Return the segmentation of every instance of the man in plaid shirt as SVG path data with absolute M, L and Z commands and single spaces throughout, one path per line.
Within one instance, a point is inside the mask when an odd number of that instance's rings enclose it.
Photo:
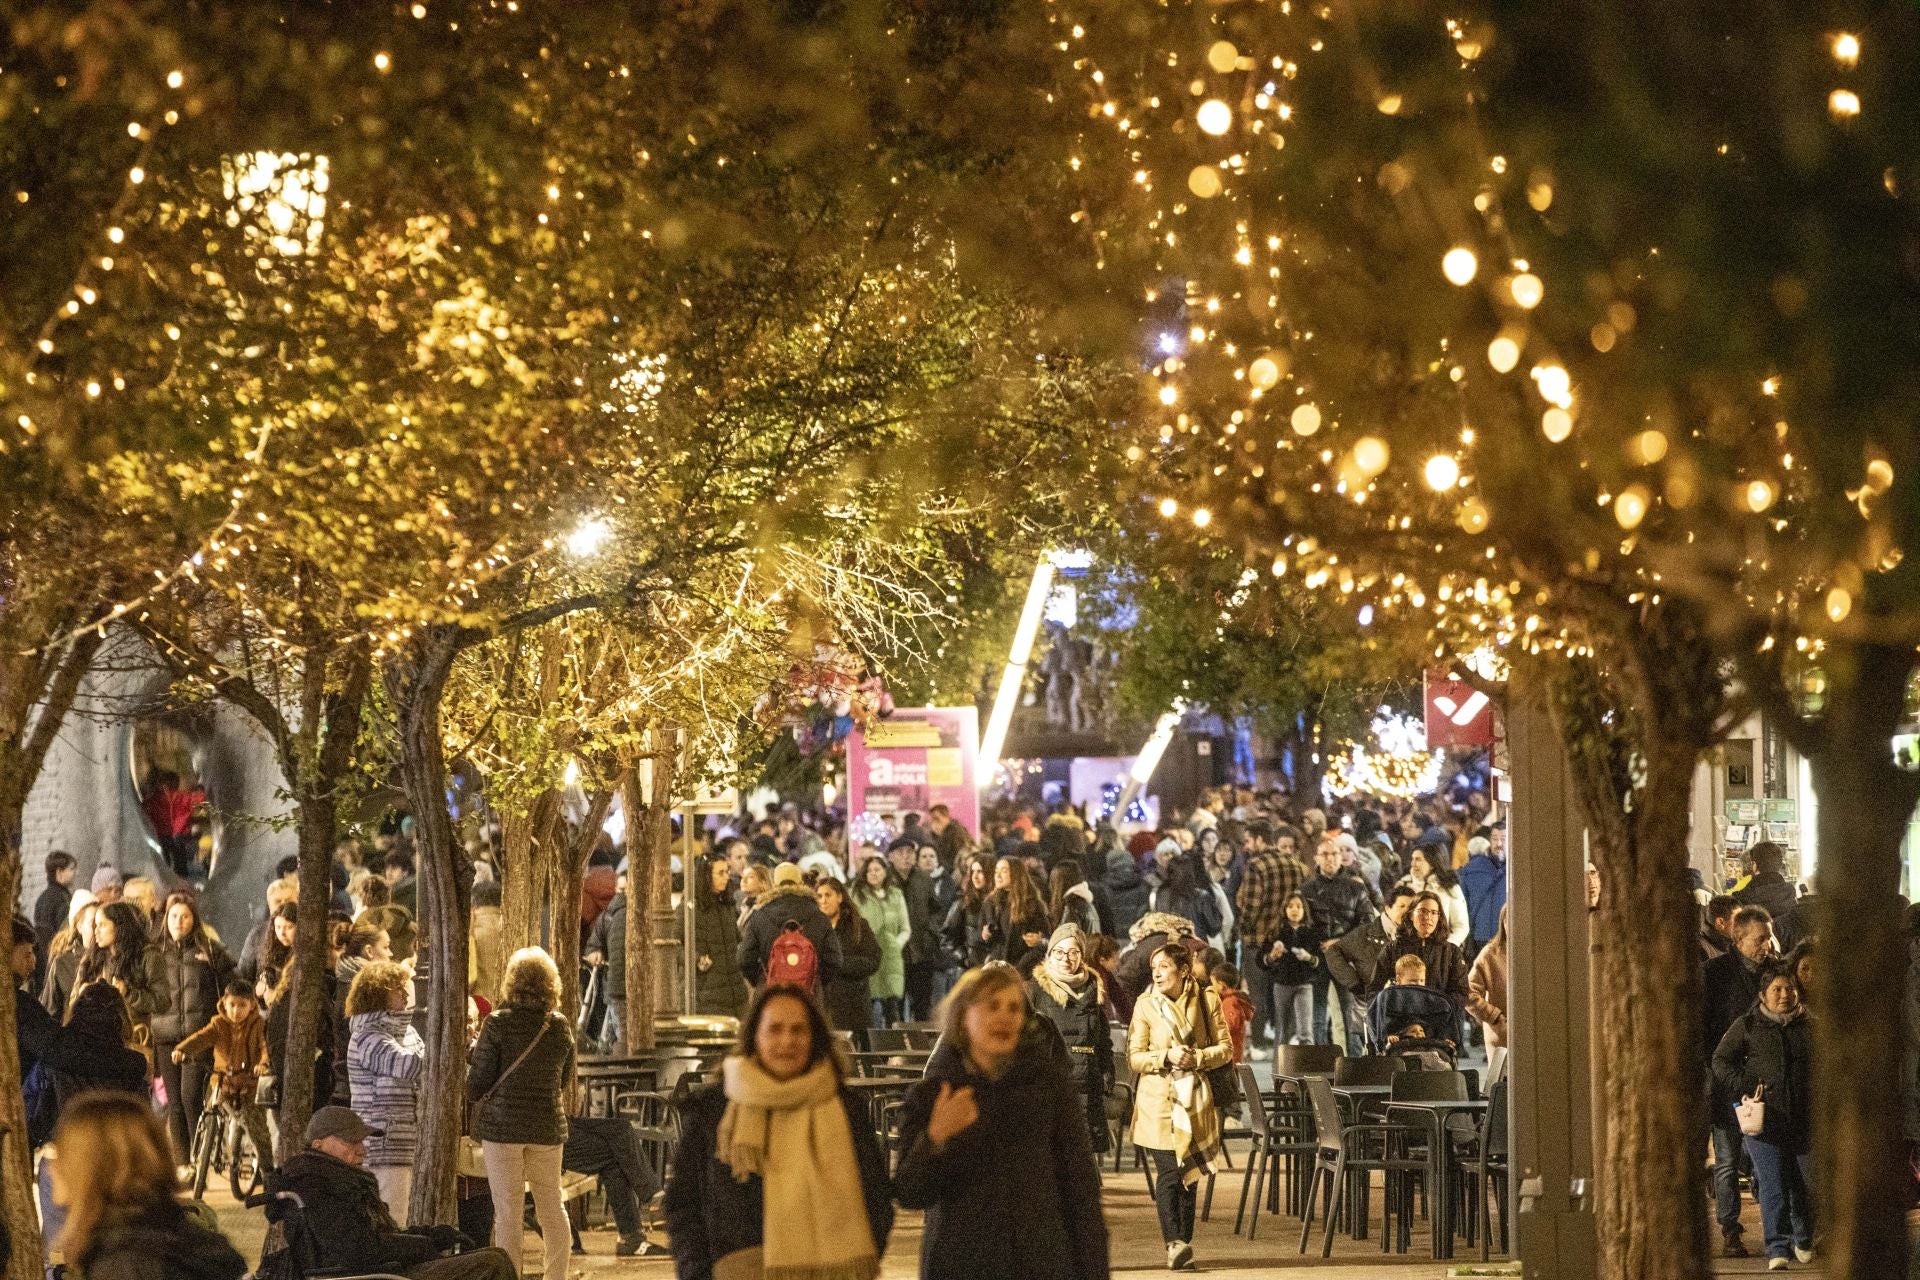
M 1276 939 L 1283 924 L 1285 901 L 1301 887 L 1309 872 L 1294 853 L 1297 837 L 1291 828 L 1283 827 L 1277 832 L 1266 820 L 1256 820 L 1247 826 L 1248 848 L 1246 870 L 1235 901 L 1238 935 L 1242 943 L 1243 971 L 1247 980 L 1254 1009 L 1247 1042 L 1250 1050 L 1267 1048 L 1271 1043 L 1265 1032 L 1268 1025 L 1279 1026 L 1273 1002 L 1272 981 L 1264 966 L 1257 962 Z

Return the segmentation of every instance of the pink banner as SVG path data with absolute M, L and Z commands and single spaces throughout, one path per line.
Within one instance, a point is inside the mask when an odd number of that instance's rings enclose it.
M 864 812 L 888 819 L 897 830 L 900 815 L 911 812 L 924 816 L 933 804 L 947 804 L 951 816 L 974 838 L 979 833 L 978 754 L 978 711 L 973 706 L 950 708 L 899 708 L 888 718 L 871 722 L 864 731 L 856 728 L 847 742 L 849 818 L 856 821 Z

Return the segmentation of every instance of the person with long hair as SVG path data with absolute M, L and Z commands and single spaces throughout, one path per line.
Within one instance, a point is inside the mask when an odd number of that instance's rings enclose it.
M 995 860 L 987 854 L 961 858 L 959 893 L 949 908 L 943 930 L 950 948 L 964 969 L 978 968 L 988 957 L 987 928 L 990 915 L 990 899 Z
M 99 1090 L 136 1096 L 143 1110 L 150 1109 L 149 1095 L 151 1066 L 142 1042 L 143 1029 L 137 1028 L 118 990 L 103 981 L 81 987 L 74 996 L 59 1037 L 58 1062 L 49 1073 L 51 1078 L 34 1082 L 28 1115 L 31 1140 L 44 1141 L 76 1099 Z M 43 1224 L 47 1238 L 57 1238 L 63 1211 L 53 1195 L 50 1164 L 42 1162 L 40 1185 Z
M 820 1005 L 794 986 L 767 985 L 757 990 L 740 1028 L 738 1044 L 722 1065 L 722 1081 L 694 1091 L 681 1110 L 681 1137 L 663 1202 L 680 1280 L 869 1280 L 877 1275 L 894 1219 L 885 1156 L 877 1143 L 865 1103 L 845 1088 L 846 1065 Z
M 146 1029 L 153 1014 L 167 1012 L 171 1006 L 158 953 L 149 948 L 149 924 L 140 908 L 123 901 L 108 904 L 94 917 L 94 947 L 84 955 L 79 968 L 78 988 L 105 981 L 119 991 L 137 1025 Z
M 1316 923 L 1311 905 L 1300 891 L 1294 891 L 1284 899 L 1281 923 L 1270 946 L 1256 958 L 1269 977 L 1272 995 L 1276 1045 L 1314 1043 L 1315 978 L 1324 976 L 1323 944 L 1328 940 Z
M 1086 937 L 1105 932 L 1105 923 L 1095 905 L 1091 887 L 1087 882 L 1078 859 L 1064 858 L 1055 864 L 1049 875 L 1048 914 L 1050 923 L 1055 930 L 1066 924 L 1074 924 Z
M 1135 1144 L 1151 1160 L 1154 1197 L 1170 1270 L 1191 1268 L 1198 1183 L 1209 1174 L 1220 1144 L 1221 1121 L 1209 1082 L 1209 1073 L 1232 1063 L 1229 1027 L 1217 991 L 1195 980 L 1188 949 L 1175 942 L 1161 947 L 1151 958 L 1152 986 L 1137 1000 L 1128 1034 L 1128 1057 L 1137 1079 L 1132 1135 Z
M 1045 1025 L 1045 1039 L 1023 1035 L 1032 1016 L 1022 979 L 1010 965 L 991 964 L 963 973 L 942 1007 L 941 1039 L 923 1078 L 908 1091 L 901 1115 L 895 1194 L 902 1207 L 926 1210 L 920 1273 L 922 1280 L 1098 1280 L 1109 1275 L 1108 1244 L 1086 1105 L 1045 1045 L 1058 1040 Z
M 745 1010 L 749 992 L 739 966 L 737 954 L 740 939 L 739 924 L 730 889 L 730 869 L 727 860 L 718 858 L 706 862 L 706 876 L 696 882 L 695 942 L 696 954 L 696 1010 L 701 1013 L 739 1017 Z
M 881 944 L 861 912 L 850 902 L 844 884 L 831 877 L 822 877 L 814 886 L 815 901 L 840 943 L 842 958 L 840 969 L 822 986 L 822 1003 L 834 1029 L 844 1031 L 864 1030 L 873 1026 L 874 1004 L 870 995 L 870 980 L 882 965 Z
M 45 978 L 40 995 L 42 1004 L 55 1019 L 61 1018 L 69 1007 L 78 984 L 81 963 L 93 946 L 93 923 L 101 908 L 89 890 L 80 890 L 71 900 L 67 926 L 56 934 L 49 945 Z
M 296 972 L 292 956 L 298 929 L 276 915 L 271 946 L 281 946 L 285 952 L 275 968 L 264 965 L 256 982 L 256 993 L 265 985 L 261 1000 L 264 1009 L 272 1073 L 284 1083 L 287 1071 L 286 1052 L 292 1026 L 292 988 Z M 315 1099 L 330 1100 L 335 1088 L 335 1061 L 341 1039 L 337 1018 L 344 1010 L 333 968 L 324 966 L 321 971 L 321 999 L 313 1014 L 316 1024 Z M 284 920 L 291 921 L 292 906 L 288 906 Z M 269 986 L 264 982 L 270 973 L 274 981 Z
M 1392 942 L 1379 954 L 1368 994 L 1379 991 L 1393 981 L 1395 966 L 1402 955 L 1418 955 L 1425 965 L 1426 985 L 1450 995 L 1464 1012 L 1469 995 L 1467 965 L 1461 949 L 1449 940 L 1444 906 L 1441 898 L 1431 890 L 1416 893 L 1401 920 Z
M 425 1044 L 411 1019 L 411 976 L 402 965 L 376 959 L 359 968 L 349 989 L 344 1008 L 350 1030 L 347 1059 L 351 1106 L 357 1116 L 379 1132 L 367 1141 L 365 1166 L 373 1173 L 385 1204 L 397 1223 L 405 1226 L 418 1146 L 418 1094 L 425 1061 Z
M 223 948 L 209 937 L 200 920 L 196 902 L 190 893 L 178 891 L 168 896 L 160 934 L 153 947 L 168 1008 L 150 1019 L 155 1062 L 166 1092 L 166 1120 L 178 1164 L 187 1162 L 191 1135 L 203 1105 L 207 1076 L 204 1066 L 196 1056 L 177 1063 L 172 1060 L 172 1049 L 213 1020 L 233 965 Z
M 242 975 L 255 983 L 257 993 L 265 1004 L 272 1004 L 271 991 L 280 984 L 281 978 L 291 962 L 292 951 L 298 928 L 298 904 L 290 901 L 281 905 L 273 915 L 257 955 L 253 972 L 249 975 L 242 965 Z
M 902 1020 L 902 1002 L 905 992 L 905 949 L 911 937 L 912 926 L 904 890 L 887 859 L 873 855 L 864 860 L 852 892 L 854 905 L 880 943 L 881 966 L 869 980 L 869 992 L 873 1003 L 875 1024 L 888 1027 Z
M 1067 1049 L 1071 1079 L 1085 1103 L 1090 1142 L 1095 1155 L 1106 1152 L 1110 1144 L 1106 1114 L 1106 1096 L 1116 1077 L 1112 1037 L 1108 1026 L 1106 989 L 1098 973 L 1088 963 L 1085 948 L 1090 937 L 1071 921 L 1060 924 L 1051 936 L 1045 960 L 1034 969 L 1026 990 L 1035 1013 L 1053 1023 Z
M 248 1270 L 244 1261 L 224 1237 L 191 1221 L 177 1198 L 175 1170 L 168 1139 L 150 1108 L 138 1097 L 124 1093 L 91 1093 L 76 1098 L 65 1107 L 55 1134 L 51 1174 L 53 1198 L 66 1212 L 57 1245 L 69 1267 L 85 1280 L 236 1280 Z
M 1413 849 L 1409 856 L 1409 871 L 1399 882 L 1413 889 L 1415 893 L 1430 892 L 1441 902 L 1445 919 L 1448 940 L 1458 947 L 1464 947 L 1471 933 L 1471 919 L 1467 898 L 1454 870 L 1446 861 L 1443 850 L 1438 852 L 1433 846 L 1423 845 Z
M 983 936 L 989 958 L 1001 960 L 1019 967 L 1031 968 L 1030 958 L 1038 960 L 1050 932 L 1045 907 L 1037 892 L 1025 863 L 1019 857 L 1003 857 L 994 865 L 993 884 Z
M 531 1190 L 546 1257 L 546 1280 L 566 1280 L 570 1226 L 560 1187 L 563 1148 L 567 1135 L 567 1097 L 574 1083 L 575 1047 L 571 1023 L 557 1012 L 561 985 L 555 963 L 544 949 L 529 946 L 514 953 L 507 962 L 502 981 L 503 1004 L 488 1017 L 469 1055 L 468 1099 L 472 1106 L 472 1133 L 480 1141 L 494 1208 L 493 1244 L 506 1252 L 517 1275 L 522 1261 L 524 1196 Z

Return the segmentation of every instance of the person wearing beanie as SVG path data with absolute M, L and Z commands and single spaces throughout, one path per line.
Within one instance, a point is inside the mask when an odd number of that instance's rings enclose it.
M 1117 1072 L 1108 1018 L 1109 1008 L 1103 981 L 1087 961 L 1087 937 L 1076 923 L 1062 923 L 1051 935 L 1043 961 L 1035 967 L 1026 987 L 1034 1013 L 1052 1023 L 1067 1048 L 1071 1080 L 1085 1104 L 1090 1143 L 1096 1155 L 1107 1152 L 1110 1142 L 1105 1106 L 1107 1094 Z
M 783 862 L 774 868 L 771 889 L 761 897 L 758 904 L 742 925 L 737 957 L 742 976 L 754 989 L 767 984 L 769 959 L 786 926 L 792 922 L 815 953 L 815 974 L 809 990 L 817 999 L 837 974 L 842 964 L 842 944 L 817 904 L 798 865 Z
M 124 880 L 120 871 L 110 865 L 102 865 L 94 872 L 90 882 L 90 889 L 96 902 L 103 906 L 121 899 L 124 888 Z

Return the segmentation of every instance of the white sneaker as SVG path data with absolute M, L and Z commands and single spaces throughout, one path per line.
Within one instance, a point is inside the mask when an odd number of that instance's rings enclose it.
M 1795 1259 L 1803 1265 L 1813 1263 L 1815 1256 L 1814 1251 L 1810 1248 L 1804 1248 L 1794 1245 L 1793 1252 Z
M 1174 1241 L 1167 1244 L 1168 1267 L 1171 1271 L 1188 1269 L 1192 1266 L 1193 1254 L 1190 1244 L 1185 1241 Z
M 1769 1260 L 1768 1267 L 1768 1271 L 1784 1271 L 1788 1270 L 1789 1266 L 1788 1260 L 1784 1257 L 1775 1256 Z

